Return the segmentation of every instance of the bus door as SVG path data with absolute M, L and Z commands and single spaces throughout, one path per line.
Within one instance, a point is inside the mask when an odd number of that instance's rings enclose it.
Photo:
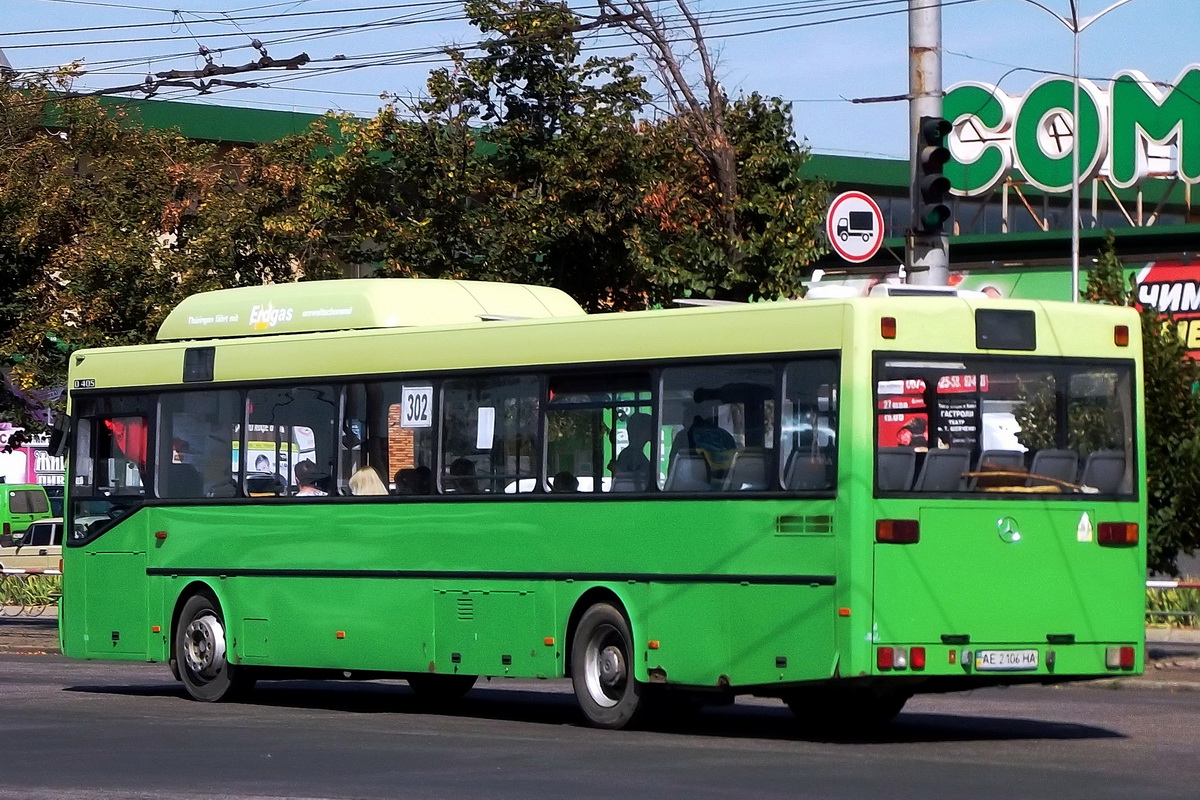
M 147 646 L 146 621 L 148 602 L 146 513 L 135 514 L 146 498 L 145 477 L 148 473 L 150 411 L 144 398 L 102 398 L 79 401 L 75 454 L 71 467 L 70 505 L 65 544 L 81 548 L 64 575 L 64 593 L 67 603 L 64 637 L 82 636 L 87 655 L 145 654 Z M 88 599 L 82 608 L 71 603 L 72 587 L 81 581 L 88 589 L 77 594 Z

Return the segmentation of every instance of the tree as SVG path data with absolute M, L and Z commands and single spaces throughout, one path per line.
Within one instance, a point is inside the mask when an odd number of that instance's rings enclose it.
M 1172 320 L 1159 314 L 1154 307 L 1145 307 L 1140 312 L 1143 339 L 1146 455 L 1147 467 L 1146 484 L 1148 496 L 1148 570 L 1177 575 L 1176 559 L 1180 552 L 1191 554 L 1200 543 L 1200 398 L 1196 390 L 1200 383 L 1200 369 L 1190 356 Z M 1124 270 L 1116 252 L 1114 236 L 1110 231 L 1095 268 L 1090 273 L 1083 295 L 1088 301 L 1116 305 L 1135 306 L 1137 294 L 1132 276 L 1127 283 Z
M 314 141 L 304 137 L 259 151 L 221 154 L 212 146 L 189 141 L 178 132 L 145 128 L 119 108 L 108 111 L 94 99 L 64 98 L 70 72 L 17 83 L 0 79 L 0 263 L 0 355 L 12 392 L 0 393 L 0 415 L 31 424 L 30 400 L 45 399 L 45 391 L 65 385 L 68 354 L 79 347 L 150 342 L 165 315 L 183 297 L 199 290 L 341 273 L 318 258 L 304 259 L 304 232 L 270 226 L 282 208 L 294 202 L 298 179 Z
M 717 77 L 717 63 L 707 47 L 701 23 L 684 0 L 673 0 L 681 23 L 656 14 L 657 5 L 641 0 L 599 0 L 600 21 L 622 27 L 644 48 L 673 113 L 662 126 L 673 146 L 665 147 L 672 179 L 658 183 L 647 199 L 647 211 L 658 214 L 658 225 L 644 228 L 636 247 L 643 266 L 653 274 L 679 276 L 692 292 L 716 299 L 743 300 L 755 297 L 803 296 L 802 270 L 825 251 L 820 235 L 829 187 L 822 182 L 801 180 L 798 175 L 810 152 L 794 140 L 791 105 L 777 98 L 764 98 L 756 94 L 730 102 Z
M 451 49 L 452 66 L 431 73 L 427 100 L 404 110 L 391 104 L 367 123 L 342 119 L 342 148 L 316 164 L 306 211 L 316 219 L 340 222 L 350 258 L 380 264 L 383 275 L 488 279 L 555 285 L 593 309 L 644 307 L 650 288 L 636 270 L 625 243 L 634 221 L 646 162 L 644 127 L 636 118 L 647 98 L 627 58 L 580 58 L 580 46 L 573 33 L 581 24 L 565 5 L 534 0 L 478 1 L 466 5 L 471 22 L 485 35 L 479 58 Z

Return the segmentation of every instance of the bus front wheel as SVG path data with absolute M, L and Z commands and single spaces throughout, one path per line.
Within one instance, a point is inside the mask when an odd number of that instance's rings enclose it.
M 630 627 L 623 614 L 611 604 L 601 603 L 589 607 L 578 622 L 572 646 L 572 680 L 577 701 L 587 721 L 596 728 L 619 729 L 632 723 L 644 708 L 643 686 L 634 679 Z
M 225 624 L 216 600 L 207 594 L 195 594 L 188 599 L 182 609 L 174 635 L 174 655 L 175 667 L 189 695 L 196 700 L 211 702 L 234 699 L 249 691 L 255 683 L 252 675 L 242 667 L 230 663 L 227 658 Z

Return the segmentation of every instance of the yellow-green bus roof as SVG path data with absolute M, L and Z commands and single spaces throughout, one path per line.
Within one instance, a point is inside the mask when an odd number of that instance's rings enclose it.
M 359 329 L 414 327 L 478 322 L 491 319 L 525 319 L 581 316 L 586 312 L 564 292 L 548 287 L 475 281 L 411 279 L 339 279 L 331 280 L 235 288 L 201 293 L 185 299 L 169 314 L 156 335 L 159 341 L 189 340 Z
M 840 351 L 865 357 L 875 350 L 952 353 L 987 353 L 976 342 L 974 313 L 981 308 L 1037 311 L 1037 350 L 1027 355 L 1126 359 L 1140 354 L 1140 329 L 1136 312 L 1130 308 L 1066 302 L 933 297 L 873 298 L 785 301 L 702 308 L 660 310 L 506 321 L 458 323 L 392 329 L 330 331 L 272 337 L 252 336 L 216 341 L 214 383 L 342 376 L 414 374 L 488 368 L 501 369 L 604 362 L 613 363 L 693 357 L 724 357 L 790 352 Z M 80 350 L 73 354 L 70 385 L 77 389 L 113 389 L 121 387 L 182 385 L 187 342 L 167 342 L 157 345 Z M 885 316 L 896 318 L 895 339 L 882 339 L 879 320 Z M 1114 343 L 1113 326 L 1128 326 L 1130 343 L 1124 348 Z

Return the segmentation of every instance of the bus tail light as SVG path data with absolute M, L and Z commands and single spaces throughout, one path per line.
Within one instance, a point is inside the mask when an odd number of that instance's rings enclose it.
M 926 662 L 926 655 L 924 647 L 912 647 L 909 652 L 909 659 L 910 665 L 913 670 L 924 670 Z
M 1122 325 L 1114 326 L 1114 344 L 1119 347 L 1127 347 L 1129 344 L 1129 330 L 1128 326 Z
M 883 519 L 876 522 L 876 539 L 877 543 L 911 544 L 919 542 L 919 521 L 910 519 Z
M 1135 652 L 1133 646 L 1115 646 L 1106 648 L 1106 667 L 1110 669 L 1133 670 L 1135 661 Z
M 880 671 L 912 669 L 920 670 L 925 668 L 925 647 L 878 647 L 876 653 L 876 666 Z
M 885 670 L 890 670 L 894 668 L 894 649 L 890 647 L 879 647 L 877 650 L 877 668 L 882 671 Z
M 897 325 L 896 318 L 892 317 L 881 317 L 880 326 L 881 337 L 885 339 L 895 339 L 897 335 Z
M 1139 527 L 1137 523 L 1113 522 L 1104 522 L 1099 525 L 1097 533 L 1097 540 L 1100 545 L 1120 547 L 1136 545 L 1139 541 Z
M 5 538 L 8 538 L 11 534 L 11 524 L 8 522 L 4 522 L 3 525 L 2 533 Z

